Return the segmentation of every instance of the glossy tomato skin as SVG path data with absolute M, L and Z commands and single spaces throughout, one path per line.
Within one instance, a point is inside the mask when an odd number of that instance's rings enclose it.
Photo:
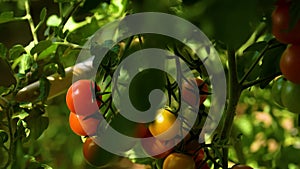
M 239 165 L 235 165 L 231 168 L 234 169 L 254 169 L 251 167 L 246 165 L 238 164 Z
M 99 110 L 99 106 L 102 105 L 100 101 L 101 97 L 96 98 L 96 91 L 100 91 L 100 87 L 98 86 L 95 87 L 95 83 L 93 81 L 89 80 L 79 80 L 77 81 L 71 85 L 67 92 L 66 97 L 66 102 L 68 107 L 70 111 L 75 113 L 79 115 L 88 116 L 94 113 Z
M 180 134 L 180 129 L 181 125 L 174 114 L 168 110 L 164 109 L 159 109 L 157 112 L 156 118 L 155 118 L 154 122 L 149 124 L 149 127 L 148 127 L 151 134 L 155 137 L 162 140 L 169 140 L 175 137 Z
M 194 107 L 197 107 L 202 104 L 206 100 L 207 96 L 208 95 L 204 93 L 208 93 L 208 86 L 203 80 L 199 78 L 195 78 L 195 80 L 196 84 L 195 85 L 193 80 L 189 80 L 189 82 L 184 81 L 182 85 L 182 98 L 185 102 Z M 200 95 L 197 94 L 199 93 L 194 93 L 193 90 L 194 92 L 193 86 L 198 86 L 200 94 Z M 199 100 L 196 98 L 199 96 Z
M 281 95 L 283 105 L 290 111 L 294 113 L 300 114 L 300 106 L 299 102 L 300 98 L 300 85 L 295 84 L 287 80 L 283 87 L 283 89 Z
M 144 139 L 141 139 L 141 144 L 145 152 L 146 153 L 154 158 L 159 159 L 165 158 L 167 156 L 173 151 L 175 145 L 174 144 L 175 142 L 171 140 L 169 141 L 160 140 L 152 136 L 152 135 L 149 130 L 148 130 L 146 134 L 145 136 L 144 134 L 144 138 L 149 138 L 148 140 Z
M 288 43 L 299 44 L 300 42 L 300 20 L 298 20 L 298 21 L 294 27 L 290 29 L 289 27 L 290 27 L 291 18 L 289 14 L 289 11 L 291 2 L 289 1 L 284 1 L 282 0 L 278 2 L 276 7 L 272 14 L 272 33 L 278 41 L 282 42 L 283 43 L 290 44 Z
M 100 167 L 108 164 L 118 159 L 118 156 L 107 151 L 103 149 L 98 145 L 94 142 L 92 138 L 87 138 L 83 145 L 83 155 L 87 163 L 91 165 L 96 167 Z
M 96 113 L 98 113 L 97 111 L 95 114 L 96 115 L 87 117 L 76 115 L 75 113 L 71 112 L 70 111 L 69 120 L 69 124 L 72 131 L 76 134 L 80 136 L 87 136 L 87 135 L 91 136 L 96 134 L 98 126 L 100 122 L 100 118 Z
M 284 51 L 281 57 L 280 64 L 280 68 L 282 73 L 285 77 L 285 78 L 294 83 L 299 84 L 300 84 L 300 75 L 299 77 L 300 71 L 300 45 L 291 45 Z
M 163 163 L 163 169 L 195 169 L 195 163 L 192 157 L 181 153 L 173 153 L 166 157 L 166 158 Z

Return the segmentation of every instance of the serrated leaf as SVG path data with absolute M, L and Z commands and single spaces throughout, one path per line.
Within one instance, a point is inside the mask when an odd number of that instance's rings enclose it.
M 45 41 L 41 41 L 31 49 L 30 53 L 33 55 L 33 54 L 38 53 L 38 54 L 42 52 L 46 49 L 52 45 L 52 41 L 48 40 L 43 40 Z
M 18 58 L 21 54 L 25 52 L 25 48 L 21 45 L 16 45 L 12 47 L 9 51 L 9 53 L 10 59 L 14 60 L 14 59 Z
M 0 24 L 8 22 L 15 20 L 13 11 L 8 11 L 6 12 L 2 12 L 0 15 Z
M 244 52 L 253 51 L 260 51 L 265 48 L 265 47 L 267 44 L 267 42 L 263 41 L 259 41 L 261 42 L 257 42 L 248 47 L 244 50 Z
M 41 116 L 27 116 L 24 120 L 27 124 L 27 126 L 30 130 L 30 137 L 36 140 L 37 139 L 41 136 L 41 135 L 47 128 L 49 124 L 49 119 L 47 117 Z
M 1 74 L 0 79 L 0 86 L 8 87 L 12 85 L 17 83 L 16 78 L 15 80 L 14 74 L 9 63 L 4 59 L 0 57 L 0 70 Z
M 39 80 L 40 83 L 39 87 L 40 93 L 38 99 L 38 100 L 43 102 L 44 103 L 46 101 L 49 94 L 50 89 L 50 85 L 51 85 L 48 79 L 44 77 L 43 77 Z
M 45 6 L 41 11 L 40 16 L 40 21 L 42 22 L 46 19 L 47 11 L 46 7 Z
M 262 79 L 269 77 L 274 74 L 280 72 L 280 67 L 279 65 L 281 56 L 286 47 L 284 45 L 267 51 L 264 56 L 262 60 L 262 64 L 261 66 L 262 70 L 259 77 Z M 263 82 L 260 84 L 260 88 L 264 88 L 265 87 L 269 84 L 272 79 L 269 80 L 264 82 Z
M 0 43 L 0 57 L 5 58 L 6 58 L 7 50 L 7 49 L 4 44 Z

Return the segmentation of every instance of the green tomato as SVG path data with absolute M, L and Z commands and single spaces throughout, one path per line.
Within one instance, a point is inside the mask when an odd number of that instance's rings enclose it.
M 272 96 L 275 102 L 279 105 L 286 108 L 291 112 L 300 114 L 300 106 L 299 102 L 300 98 L 300 85 L 296 84 L 293 83 L 287 80 L 283 77 L 279 77 L 273 84 L 272 89 Z
M 287 80 L 283 87 L 283 89 L 281 95 L 282 102 L 283 104 L 289 111 L 300 114 L 300 103 L 299 105 L 300 97 L 300 85 L 295 84 Z

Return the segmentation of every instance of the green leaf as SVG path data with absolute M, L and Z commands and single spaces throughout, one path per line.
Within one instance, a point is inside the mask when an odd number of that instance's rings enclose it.
M 41 135 L 47 128 L 49 124 L 49 119 L 47 117 L 41 116 L 27 116 L 24 120 L 27 124 L 27 126 L 30 130 L 30 137 L 35 140 L 38 139 Z
M 4 59 L 0 57 L 0 70 L 1 74 L 0 79 L 0 86 L 8 87 L 14 84 L 14 86 L 17 82 L 14 76 L 14 74 L 9 63 Z
M 40 15 L 40 21 L 43 22 L 45 21 L 47 13 L 47 11 L 46 7 L 44 7 L 41 12 Z
M 50 63 L 48 64 L 43 67 L 43 70 L 44 74 L 49 75 L 56 73 L 58 69 L 58 65 L 55 63 Z
M 32 56 L 26 53 L 27 54 L 23 54 L 22 57 L 21 62 L 19 64 L 19 73 L 22 74 L 26 74 L 30 69 L 33 63 L 33 59 Z
M 262 60 L 262 64 L 261 66 L 262 70 L 259 77 L 262 79 L 269 77 L 275 74 L 280 72 L 280 67 L 279 65 L 281 56 L 286 47 L 285 45 L 278 47 L 267 51 L 264 56 Z M 270 83 L 272 79 L 269 80 L 264 82 L 260 84 L 260 88 L 264 88 L 265 87 Z
M 5 58 L 6 58 L 7 50 L 7 49 L 4 44 L 0 43 L 0 57 Z
M 19 57 L 19 55 L 20 57 L 22 53 L 26 52 L 23 46 L 21 45 L 16 45 L 12 47 L 9 51 L 9 53 L 10 59 L 14 60 L 15 59 Z
M 267 42 L 263 41 L 259 41 L 261 42 L 257 42 L 251 45 L 244 50 L 244 54 L 245 52 L 254 51 L 260 51 L 265 48 L 265 47 L 267 44 Z
M 52 41 L 48 40 L 43 40 L 45 41 L 40 41 L 39 43 L 32 48 L 30 52 L 31 54 L 32 55 L 36 53 L 38 53 L 38 54 L 42 52 L 52 45 Z
M 72 2 L 76 2 L 78 0 L 54 0 L 54 2 L 59 3 Z
M 8 135 L 4 130 L 0 130 L 0 147 L 5 143 L 8 141 Z
M 7 12 L 2 12 L 0 15 L 0 24 L 8 22 L 15 20 L 13 11 L 5 11 Z
M 58 27 L 59 26 L 61 22 L 61 18 L 60 18 L 56 15 L 51 15 L 48 19 L 46 23 L 47 26 Z
M 40 82 L 39 88 L 40 92 L 40 94 L 38 98 L 38 100 L 42 101 L 44 103 L 46 101 L 49 94 L 50 89 L 50 85 L 51 85 L 48 79 L 44 77 L 42 77 L 39 82 Z
M 48 59 L 48 57 L 50 57 L 54 55 L 58 46 L 57 44 L 53 44 L 39 54 L 37 58 L 38 62 L 40 60 Z

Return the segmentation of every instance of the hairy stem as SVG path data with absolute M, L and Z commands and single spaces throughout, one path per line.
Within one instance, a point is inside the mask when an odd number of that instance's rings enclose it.
M 30 13 L 30 11 L 29 0 L 25 0 L 25 4 L 26 16 L 25 16 L 28 21 L 32 35 L 34 44 L 37 44 L 38 43 L 38 39 L 35 29 L 36 31 L 35 27 L 32 17 Z

